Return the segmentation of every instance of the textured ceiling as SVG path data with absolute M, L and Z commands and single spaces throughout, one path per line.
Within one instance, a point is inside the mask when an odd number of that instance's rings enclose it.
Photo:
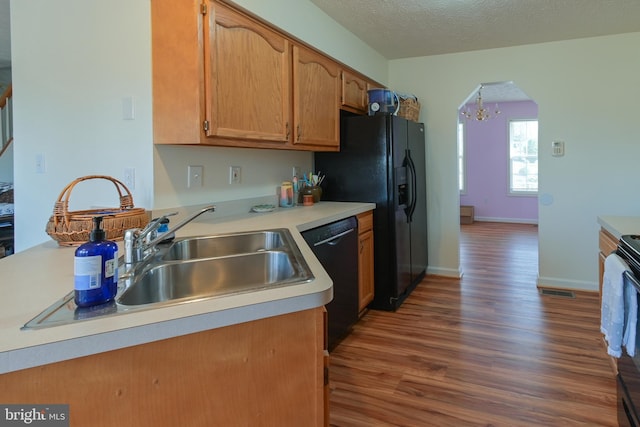
M 442 54 L 613 34 L 640 31 L 640 0 L 309 0 L 326 13 L 388 59 Z M 530 99 L 517 86 L 510 82 L 499 84 L 485 84 L 482 98 L 487 102 L 494 102 Z M 9 10 L 10 0 L 0 0 L 0 68 L 9 67 L 11 60 Z M 475 99 L 475 93 L 470 96 L 470 100 Z
M 531 44 L 640 31 L 640 0 L 309 0 L 327 14 L 388 59 L 425 56 Z M 512 82 L 484 83 L 482 95 L 484 102 L 501 102 L 531 99 Z M 475 90 L 467 100 L 473 102 L 478 94 Z
M 640 31 L 640 0 L 310 0 L 335 20 L 388 59 L 424 56 L 572 39 Z

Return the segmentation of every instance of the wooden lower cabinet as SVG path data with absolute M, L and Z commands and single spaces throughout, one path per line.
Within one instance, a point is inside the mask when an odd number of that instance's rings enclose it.
M 0 401 L 4 404 L 70 404 L 70 426 L 112 427 L 117 426 L 267 426 L 323 426 L 328 424 L 327 387 L 325 381 L 328 364 L 325 343 L 325 322 L 324 307 L 312 309 L 168 339 L 0 375 Z
M 374 246 L 373 223 L 373 213 L 371 211 L 358 215 L 359 247 L 358 261 L 359 281 L 359 310 L 362 315 L 367 306 L 374 299 Z
M 604 270 L 604 262 L 607 256 L 616 250 L 619 240 L 606 230 L 601 228 L 599 235 L 599 292 L 602 296 L 602 290 Z

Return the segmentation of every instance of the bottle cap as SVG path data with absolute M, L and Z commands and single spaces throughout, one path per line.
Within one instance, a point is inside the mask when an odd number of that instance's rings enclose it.
M 158 228 L 158 233 L 164 233 L 169 231 L 168 225 L 170 221 L 169 219 L 165 217 L 160 221 L 160 225 Z
M 103 229 L 102 230 L 101 225 L 103 218 L 102 216 L 95 216 L 94 218 L 93 216 L 93 221 L 94 227 L 90 234 L 90 241 L 93 242 L 97 242 L 105 240 L 105 233 Z

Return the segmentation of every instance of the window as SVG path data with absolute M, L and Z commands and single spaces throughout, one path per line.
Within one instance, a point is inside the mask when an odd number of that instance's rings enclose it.
M 465 153 L 464 146 L 464 123 L 458 123 L 457 141 L 458 147 L 458 164 L 459 186 L 459 192 L 462 194 L 466 193 L 465 172 L 465 161 L 464 157 Z
M 510 187 L 510 194 L 537 194 L 538 188 L 538 120 L 515 120 L 510 122 L 509 129 L 509 165 Z

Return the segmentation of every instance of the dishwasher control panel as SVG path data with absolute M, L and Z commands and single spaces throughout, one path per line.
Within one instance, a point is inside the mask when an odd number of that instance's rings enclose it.
M 302 232 L 302 234 L 306 242 L 313 245 L 317 243 L 322 242 L 345 233 L 351 230 L 357 230 L 357 221 L 356 217 L 351 217 L 331 223 L 309 230 Z

